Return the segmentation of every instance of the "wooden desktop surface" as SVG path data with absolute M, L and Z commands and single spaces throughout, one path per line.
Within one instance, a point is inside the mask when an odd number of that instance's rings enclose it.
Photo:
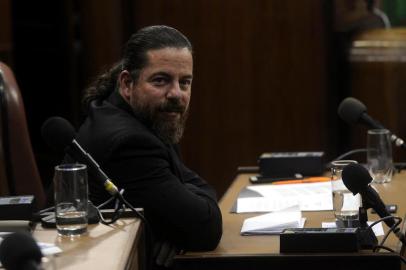
M 178 269 L 185 269 L 193 267 L 195 269 L 205 269 L 205 266 L 232 269 L 228 266 L 239 267 L 234 263 L 242 259 L 249 262 L 251 258 L 266 260 L 273 258 L 279 262 L 285 259 L 291 262 L 293 257 L 297 258 L 298 256 L 305 260 L 312 257 L 325 258 L 327 261 L 332 255 L 331 253 L 313 254 L 280 254 L 279 249 L 279 235 L 245 236 L 240 235 L 241 227 L 245 219 L 260 214 L 243 214 L 229 213 L 238 196 L 238 193 L 245 187 L 250 184 L 248 178 L 253 174 L 240 174 L 235 179 L 220 201 L 219 205 L 222 212 L 223 220 L 223 235 L 220 243 L 215 250 L 206 252 L 188 252 L 184 255 L 178 256 L 176 260 Z M 396 214 L 403 218 L 406 212 L 406 172 L 402 172 L 394 175 L 392 182 L 386 184 L 374 185 L 378 190 L 383 201 L 387 204 L 398 204 L 398 210 Z M 321 222 L 334 222 L 334 216 L 332 211 L 320 211 L 318 212 L 302 212 L 306 219 L 305 227 L 321 227 Z M 380 256 L 385 260 L 397 260 L 395 255 L 386 252 L 377 254 L 367 250 L 356 253 L 352 253 L 334 254 L 334 256 L 351 257 L 367 257 L 371 263 Z M 385 243 L 385 245 L 398 251 L 401 247 L 396 237 L 392 233 Z M 380 218 L 375 214 L 371 214 L 368 210 L 368 216 L 369 220 L 376 220 Z M 392 261 L 396 266 L 400 266 L 400 262 L 398 263 Z M 221 262 L 218 264 L 214 263 L 216 260 Z M 269 266 L 269 264 L 264 263 L 264 266 Z M 383 237 L 377 237 L 379 241 Z M 242 261 L 240 265 L 245 265 Z M 383 225 L 386 231 L 386 225 Z M 195 267 L 198 263 L 199 267 Z
M 72 239 L 65 237 L 59 237 L 55 229 L 45 229 L 38 225 L 33 234 L 34 238 L 40 242 L 53 243 L 64 251 L 55 257 L 54 261 L 57 269 L 73 269 L 77 270 L 84 269 L 88 270 L 91 269 L 110 269 L 139 269 L 139 253 L 143 253 L 142 238 L 142 227 L 138 218 L 127 218 L 118 220 L 115 224 L 108 226 L 100 224 L 92 225 L 88 225 L 88 233 L 77 238 Z

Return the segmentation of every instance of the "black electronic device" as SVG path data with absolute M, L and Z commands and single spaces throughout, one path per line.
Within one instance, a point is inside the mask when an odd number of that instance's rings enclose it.
M 0 197 L 0 220 L 32 220 L 33 211 L 34 207 L 34 195 L 26 195 L 24 196 L 12 196 Z
M 280 253 L 325 252 L 357 252 L 360 248 L 358 237 L 358 228 L 293 228 L 291 229 L 287 228 L 280 235 Z
M 259 158 L 259 169 L 260 177 L 267 180 L 268 182 L 276 181 L 283 179 L 297 179 L 306 176 L 312 176 L 321 175 L 324 170 L 324 152 L 274 152 L 272 153 L 263 153 Z

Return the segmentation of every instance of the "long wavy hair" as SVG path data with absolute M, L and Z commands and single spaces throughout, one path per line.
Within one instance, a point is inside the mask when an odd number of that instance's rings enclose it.
M 122 59 L 116 63 L 108 70 L 97 77 L 88 87 L 85 91 L 83 99 L 83 104 L 86 111 L 93 100 L 102 101 L 108 97 L 117 87 L 117 80 L 120 73 L 124 70 L 129 71 L 134 81 L 137 82 L 141 71 L 148 63 L 147 51 L 168 48 L 186 48 L 193 54 L 192 46 L 189 40 L 179 31 L 171 27 L 163 25 L 158 25 L 156 26 L 149 26 L 141 29 L 131 36 L 124 48 Z

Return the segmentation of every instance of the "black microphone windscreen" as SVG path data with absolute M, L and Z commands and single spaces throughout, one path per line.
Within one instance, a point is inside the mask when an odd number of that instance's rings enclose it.
M 72 142 L 75 137 L 75 130 L 73 126 L 65 119 L 61 117 L 52 117 L 47 119 L 42 126 L 41 130 L 42 136 L 46 143 L 52 148 L 57 151 L 63 151 Z
M 40 249 L 35 241 L 32 236 L 27 233 L 14 233 L 5 237 L 0 246 L 0 260 L 4 268 L 8 270 L 16 270 L 27 269 L 26 264 L 32 261 L 36 262 L 39 265 L 41 262 L 42 254 Z
M 342 179 L 344 184 L 347 188 L 349 190 L 355 195 L 363 190 L 365 190 L 368 185 L 372 180 L 372 178 L 367 169 L 362 166 L 363 165 L 357 164 L 350 164 L 345 167 L 344 168 L 342 174 Z
M 347 97 L 347 98 L 343 100 L 340 104 L 338 108 L 338 115 L 339 115 L 341 119 L 350 124 L 354 124 L 360 121 L 362 114 L 366 112 L 367 110 L 366 106 L 360 101 L 352 97 Z

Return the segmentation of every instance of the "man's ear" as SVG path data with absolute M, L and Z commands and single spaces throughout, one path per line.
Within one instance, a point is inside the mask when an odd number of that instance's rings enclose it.
M 133 80 L 130 73 L 126 70 L 123 70 L 119 75 L 118 79 L 119 87 L 119 92 L 124 99 L 128 102 L 130 101 L 131 93 L 133 84 Z

